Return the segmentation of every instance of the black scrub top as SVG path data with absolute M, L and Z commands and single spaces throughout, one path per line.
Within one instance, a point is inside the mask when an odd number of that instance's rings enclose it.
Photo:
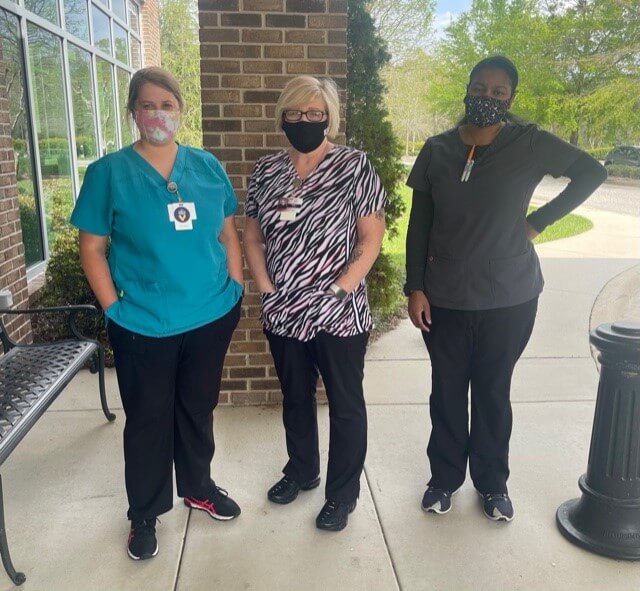
M 408 177 L 407 184 L 433 203 L 433 222 L 429 232 L 427 261 L 407 270 L 407 286 L 409 290 L 420 282 L 431 304 L 439 307 L 462 310 L 479 310 L 515 306 L 539 296 L 544 284 L 538 258 L 533 246 L 526 236 L 526 214 L 535 188 L 547 173 L 559 178 L 584 152 L 536 126 L 507 123 L 491 144 L 479 152 L 467 183 L 460 180 L 470 148 L 464 144 L 456 128 L 427 139 Z

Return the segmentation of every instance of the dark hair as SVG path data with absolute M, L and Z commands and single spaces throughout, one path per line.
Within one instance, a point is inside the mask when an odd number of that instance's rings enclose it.
M 509 78 L 511 82 L 512 97 L 515 93 L 518 85 L 519 79 L 518 71 L 514 63 L 506 57 L 501 55 L 496 55 L 483 59 L 475 65 L 471 71 L 469 78 L 469 84 L 471 83 L 475 75 L 479 72 L 486 69 L 501 69 Z

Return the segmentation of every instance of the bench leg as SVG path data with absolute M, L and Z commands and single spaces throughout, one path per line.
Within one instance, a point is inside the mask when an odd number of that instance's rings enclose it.
M 101 346 L 97 351 L 98 373 L 99 385 L 101 405 L 102 405 L 103 412 L 108 421 L 115 421 L 116 415 L 110 411 L 107 401 L 105 383 L 105 376 L 104 372 L 105 368 L 104 354 L 104 350 Z
M 1 475 L 0 478 L 0 554 L 4 568 L 14 584 L 17 585 L 22 585 L 26 579 L 24 573 L 16 571 L 12 563 L 9 551 L 6 533 L 4 513 L 2 482 Z

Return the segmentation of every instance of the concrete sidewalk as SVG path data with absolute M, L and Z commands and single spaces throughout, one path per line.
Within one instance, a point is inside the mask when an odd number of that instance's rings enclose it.
M 214 522 L 201 512 L 191 512 L 178 500 L 158 528 L 160 555 L 144 563 L 131 562 L 125 551 L 127 530 L 121 437 L 124 422 L 113 371 L 108 376 L 109 399 L 118 416 L 116 424 L 106 424 L 99 407 L 95 375 L 80 374 L 3 466 L 8 536 L 14 564 L 28 576 L 23 589 L 54 591 L 169 590 L 313 590 L 364 591 L 471 590 L 639 589 L 640 564 L 613 561 L 593 555 L 565 542 L 555 527 L 555 509 L 565 500 L 578 495 L 577 479 L 585 471 L 598 378 L 588 342 L 589 318 L 595 301 L 608 280 L 637 265 L 640 257 L 640 219 L 584 209 L 596 226 L 588 234 L 538 246 L 546 279 L 535 332 L 514 377 L 511 493 L 518 514 L 511 524 L 496 524 L 485 519 L 470 481 L 455 498 L 454 508 L 446 517 L 423 514 L 419 504 L 429 475 L 425 452 L 429 434 L 428 401 L 430 374 L 425 349 L 419 333 L 406 321 L 371 345 L 368 353 L 365 382 L 369 416 L 369 449 L 359 504 L 346 530 L 335 535 L 315 530 L 314 519 L 323 502 L 322 488 L 302 494 L 291 506 L 275 506 L 266 500 L 266 489 L 278 479 L 286 456 L 279 408 L 221 408 L 216 411 L 216 453 L 213 476 L 240 504 L 244 513 L 232 523 Z M 324 467 L 327 447 L 327 407 L 319 409 Z M 0 572 L 0 590 L 13 588 Z

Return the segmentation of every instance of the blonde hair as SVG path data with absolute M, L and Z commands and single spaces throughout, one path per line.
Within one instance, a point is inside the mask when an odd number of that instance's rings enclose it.
M 133 116 L 140 91 L 144 84 L 149 83 L 156 85 L 163 88 L 174 95 L 179 105 L 180 111 L 184 111 L 184 102 L 179 83 L 172 74 L 160 67 L 148 67 L 136 71 L 130 81 L 129 88 L 128 98 L 126 107 L 129 113 Z
M 339 133 L 340 117 L 340 107 L 337 87 L 334 81 L 329 78 L 318 79 L 311 76 L 302 75 L 294 78 L 287 83 L 280 96 L 276 105 L 275 119 L 277 131 L 281 129 L 283 111 L 290 109 L 295 109 L 316 98 L 321 98 L 325 104 L 328 118 L 327 136 L 334 137 Z

